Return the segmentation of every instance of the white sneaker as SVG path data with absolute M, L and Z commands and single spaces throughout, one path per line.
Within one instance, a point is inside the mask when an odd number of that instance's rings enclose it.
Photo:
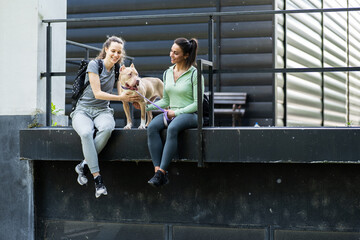
M 106 196 L 107 194 L 107 190 L 102 180 L 102 178 L 100 174 L 99 176 L 98 176 L 94 179 L 95 183 L 95 189 L 96 189 L 95 193 L 95 197 L 98 198 L 102 195 Z
M 88 180 L 85 174 L 84 167 L 82 167 L 82 162 L 77 165 L 76 164 L 75 170 L 78 174 L 77 180 L 80 185 L 84 185 L 87 184 Z

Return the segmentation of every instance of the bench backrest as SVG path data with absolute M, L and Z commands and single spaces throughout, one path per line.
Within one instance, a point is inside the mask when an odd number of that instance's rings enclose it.
M 214 92 L 214 104 L 245 104 L 246 102 L 246 100 L 247 94 L 242 92 Z M 210 93 L 206 93 L 207 95 Z

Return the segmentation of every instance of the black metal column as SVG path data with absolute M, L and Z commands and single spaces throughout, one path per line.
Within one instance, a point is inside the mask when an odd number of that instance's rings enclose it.
M 350 112 L 350 73 L 348 70 L 347 75 L 347 125 L 351 125 Z M 347 11 L 347 67 L 350 67 L 350 29 L 349 31 L 350 25 L 350 13 L 351 12 Z M 347 2 L 347 8 L 349 8 L 349 0 Z
M 277 114 L 276 109 L 277 111 L 277 106 L 276 108 L 277 102 L 277 83 L 276 79 L 278 74 L 274 73 L 272 73 L 272 126 L 276 126 Z M 277 32 L 276 34 L 277 17 L 276 15 L 272 15 L 272 42 L 273 40 L 272 46 L 273 44 L 272 51 L 272 68 L 274 69 L 276 68 L 277 50 L 276 48 L 277 44 Z M 272 5 L 274 10 L 275 10 L 276 4 L 276 0 L 273 0 Z
M 50 23 L 49 22 L 46 31 L 46 126 L 51 126 L 51 95 L 52 97 L 51 88 L 51 66 L 52 62 L 51 61 L 52 55 L 51 50 L 52 46 L 51 42 L 52 40 L 51 36 L 52 32 Z
M 284 95 L 283 104 L 284 110 L 283 121 L 285 128 L 287 125 L 287 73 L 285 73 L 287 72 L 283 73 L 284 81 L 283 87 Z M 284 68 L 286 71 L 287 67 L 287 15 L 285 12 L 284 17 Z M 286 0 L 284 2 L 284 10 L 288 9 L 287 8 Z M 273 125 L 276 125 L 276 121 L 275 119 L 275 124 Z M 277 41 L 275 40 L 274 40 L 272 41 Z
M 202 98 L 202 80 L 201 76 L 202 70 L 202 62 L 201 60 L 197 60 L 197 92 L 198 100 L 197 98 L 198 108 L 198 112 L 197 110 L 198 118 L 198 130 L 197 134 L 198 144 L 198 167 L 202 167 L 204 166 L 203 159 L 203 135 L 202 130 L 203 124 L 202 119 L 203 121 L 203 110 L 202 105 L 203 107 Z
M 325 81 L 325 74 L 322 70 L 321 75 L 321 116 L 321 126 L 324 126 L 325 116 L 324 112 L 325 106 L 324 102 L 325 96 L 324 91 L 325 85 L 324 87 Z M 324 12 L 321 12 L 321 49 L 322 53 L 321 58 L 321 67 L 324 68 L 324 62 L 325 60 L 324 55 L 325 51 L 324 50 L 324 38 L 325 40 L 324 33 Z M 321 3 L 321 9 L 324 9 L 324 1 L 322 0 Z
M 202 167 L 204 166 L 203 155 L 203 105 L 203 100 L 202 94 L 203 96 L 202 83 L 202 75 L 203 65 L 207 65 L 209 67 L 210 71 L 209 75 L 212 75 L 212 71 L 213 63 L 209 61 L 201 59 L 200 59 L 196 61 L 197 65 L 197 92 L 198 100 L 197 98 L 198 108 L 198 112 L 197 110 L 198 116 L 198 130 L 197 128 L 198 150 L 197 154 L 198 162 L 198 167 Z
M 209 66 L 209 77 L 208 75 L 209 81 L 209 94 L 210 92 L 209 99 L 209 103 L 210 107 L 209 112 L 210 112 L 209 121 L 209 125 L 213 127 L 214 125 L 214 100 L 214 96 L 213 94 L 214 90 L 212 66 Z M 214 41 L 214 21 L 211 15 L 208 24 L 208 60 L 212 62 L 213 62 Z
M 221 60 L 220 62 L 221 56 L 221 18 L 222 17 L 218 16 L 215 18 L 216 22 L 216 46 L 214 54 L 216 54 L 216 64 L 213 66 L 218 70 L 219 70 L 216 76 L 216 91 L 219 92 L 221 91 L 221 84 L 220 86 L 221 80 Z M 216 3 L 216 12 L 221 12 L 221 0 L 218 0 Z

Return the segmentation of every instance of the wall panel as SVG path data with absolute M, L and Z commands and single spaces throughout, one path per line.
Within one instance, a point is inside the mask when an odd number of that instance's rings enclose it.
M 68 23 L 67 39 L 100 48 L 107 35 L 115 35 L 122 36 L 125 40 L 127 54 L 135 58 L 134 62 L 141 76 L 150 76 L 161 77 L 164 70 L 171 64 L 169 58 L 169 51 L 174 39 L 178 37 L 195 38 L 199 39 L 199 58 L 208 59 L 208 17 L 190 17 L 188 18 L 167 18 L 96 22 L 72 22 Z M 274 46 L 273 39 L 273 15 L 240 15 L 238 16 L 214 17 L 215 39 L 215 69 L 226 70 L 238 70 L 259 67 L 273 67 L 274 62 L 273 51 Z M 187 0 L 181 2 L 172 0 L 168 1 L 155 0 L 150 3 L 144 0 L 124 1 L 120 4 L 114 0 L 96 1 L 68 0 L 68 18 L 151 15 L 165 14 L 239 11 L 262 10 L 273 10 L 273 0 L 256 0 L 236 1 L 230 0 L 214 1 L 200 0 L 195 2 Z M 237 73 L 232 74 L 222 73 L 214 76 L 216 91 L 244 91 L 250 89 L 255 89 L 248 93 L 250 103 L 246 105 L 245 118 L 242 125 L 253 125 L 255 121 L 263 121 L 254 116 L 262 115 L 266 124 L 272 119 L 273 111 L 265 111 L 269 114 L 260 113 L 261 109 L 256 107 L 248 111 L 249 106 L 256 106 L 258 102 L 262 104 L 265 98 L 271 106 L 273 100 L 269 96 L 273 95 L 273 78 L 272 74 L 249 73 L 245 74 Z M 67 52 L 67 58 L 81 58 L 85 55 L 80 48 L 69 46 Z M 67 82 L 69 92 L 77 65 L 68 64 L 67 69 L 68 73 Z M 256 92 L 256 86 L 265 87 Z M 97 52 L 93 52 L 90 57 L 95 57 Z M 216 60 L 221 61 L 217 67 Z M 276 60 L 281 62 L 281 58 Z
M 357 12 L 334 12 L 330 13 L 309 13 L 289 14 L 286 19 L 285 37 L 286 41 L 285 46 L 286 55 L 285 59 L 287 68 L 294 68 L 325 67 L 329 68 L 336 67 L 359 66 L 359 43 L 359 37 L 358 30 L 359 22 Z M 353 119 L 351 124 L 358 124 L 359 120 L 358 116 L 359 112 L 359 100 L 356 95 L 359 87 L 358 80 L 359 80 L 358 73 L 352 72 L 348 73 L 344 72 L 326 72 L 324 73 L 290 73 L 286 75 L 285 93 L 286 101 L 284 101 L 287 126 L 343 126 L 348 123 L 348 119 Z M 312 0 L 313 1 L 286 0 L 286 9 L 341 8 L 347 8 L 348 1 Z M 317 111 L 308 111 L 305 107 L 312 102 L 318 103 L 312 106 Z M 349 1 L 349 6 L 359 6 L 358 1 Z

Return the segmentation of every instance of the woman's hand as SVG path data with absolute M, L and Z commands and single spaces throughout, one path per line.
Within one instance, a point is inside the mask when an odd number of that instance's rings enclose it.
M 134 95 L 134 92 L 126 91 L 127 92 L 122 92 L 121 96 L 120 94 L 119 97 L 119 101 L 132 102 L 138 102 L 143 100 L 143 98 L 139 95 L 135 93 Z
M 173 119 L 175 116 L 175 112 L 172 110 L 166 110 L 168 119 Z
M 132 104 L 136 109 L 140 109 L 141 108 L 139 103 L 137 102 L 133 102 Z

